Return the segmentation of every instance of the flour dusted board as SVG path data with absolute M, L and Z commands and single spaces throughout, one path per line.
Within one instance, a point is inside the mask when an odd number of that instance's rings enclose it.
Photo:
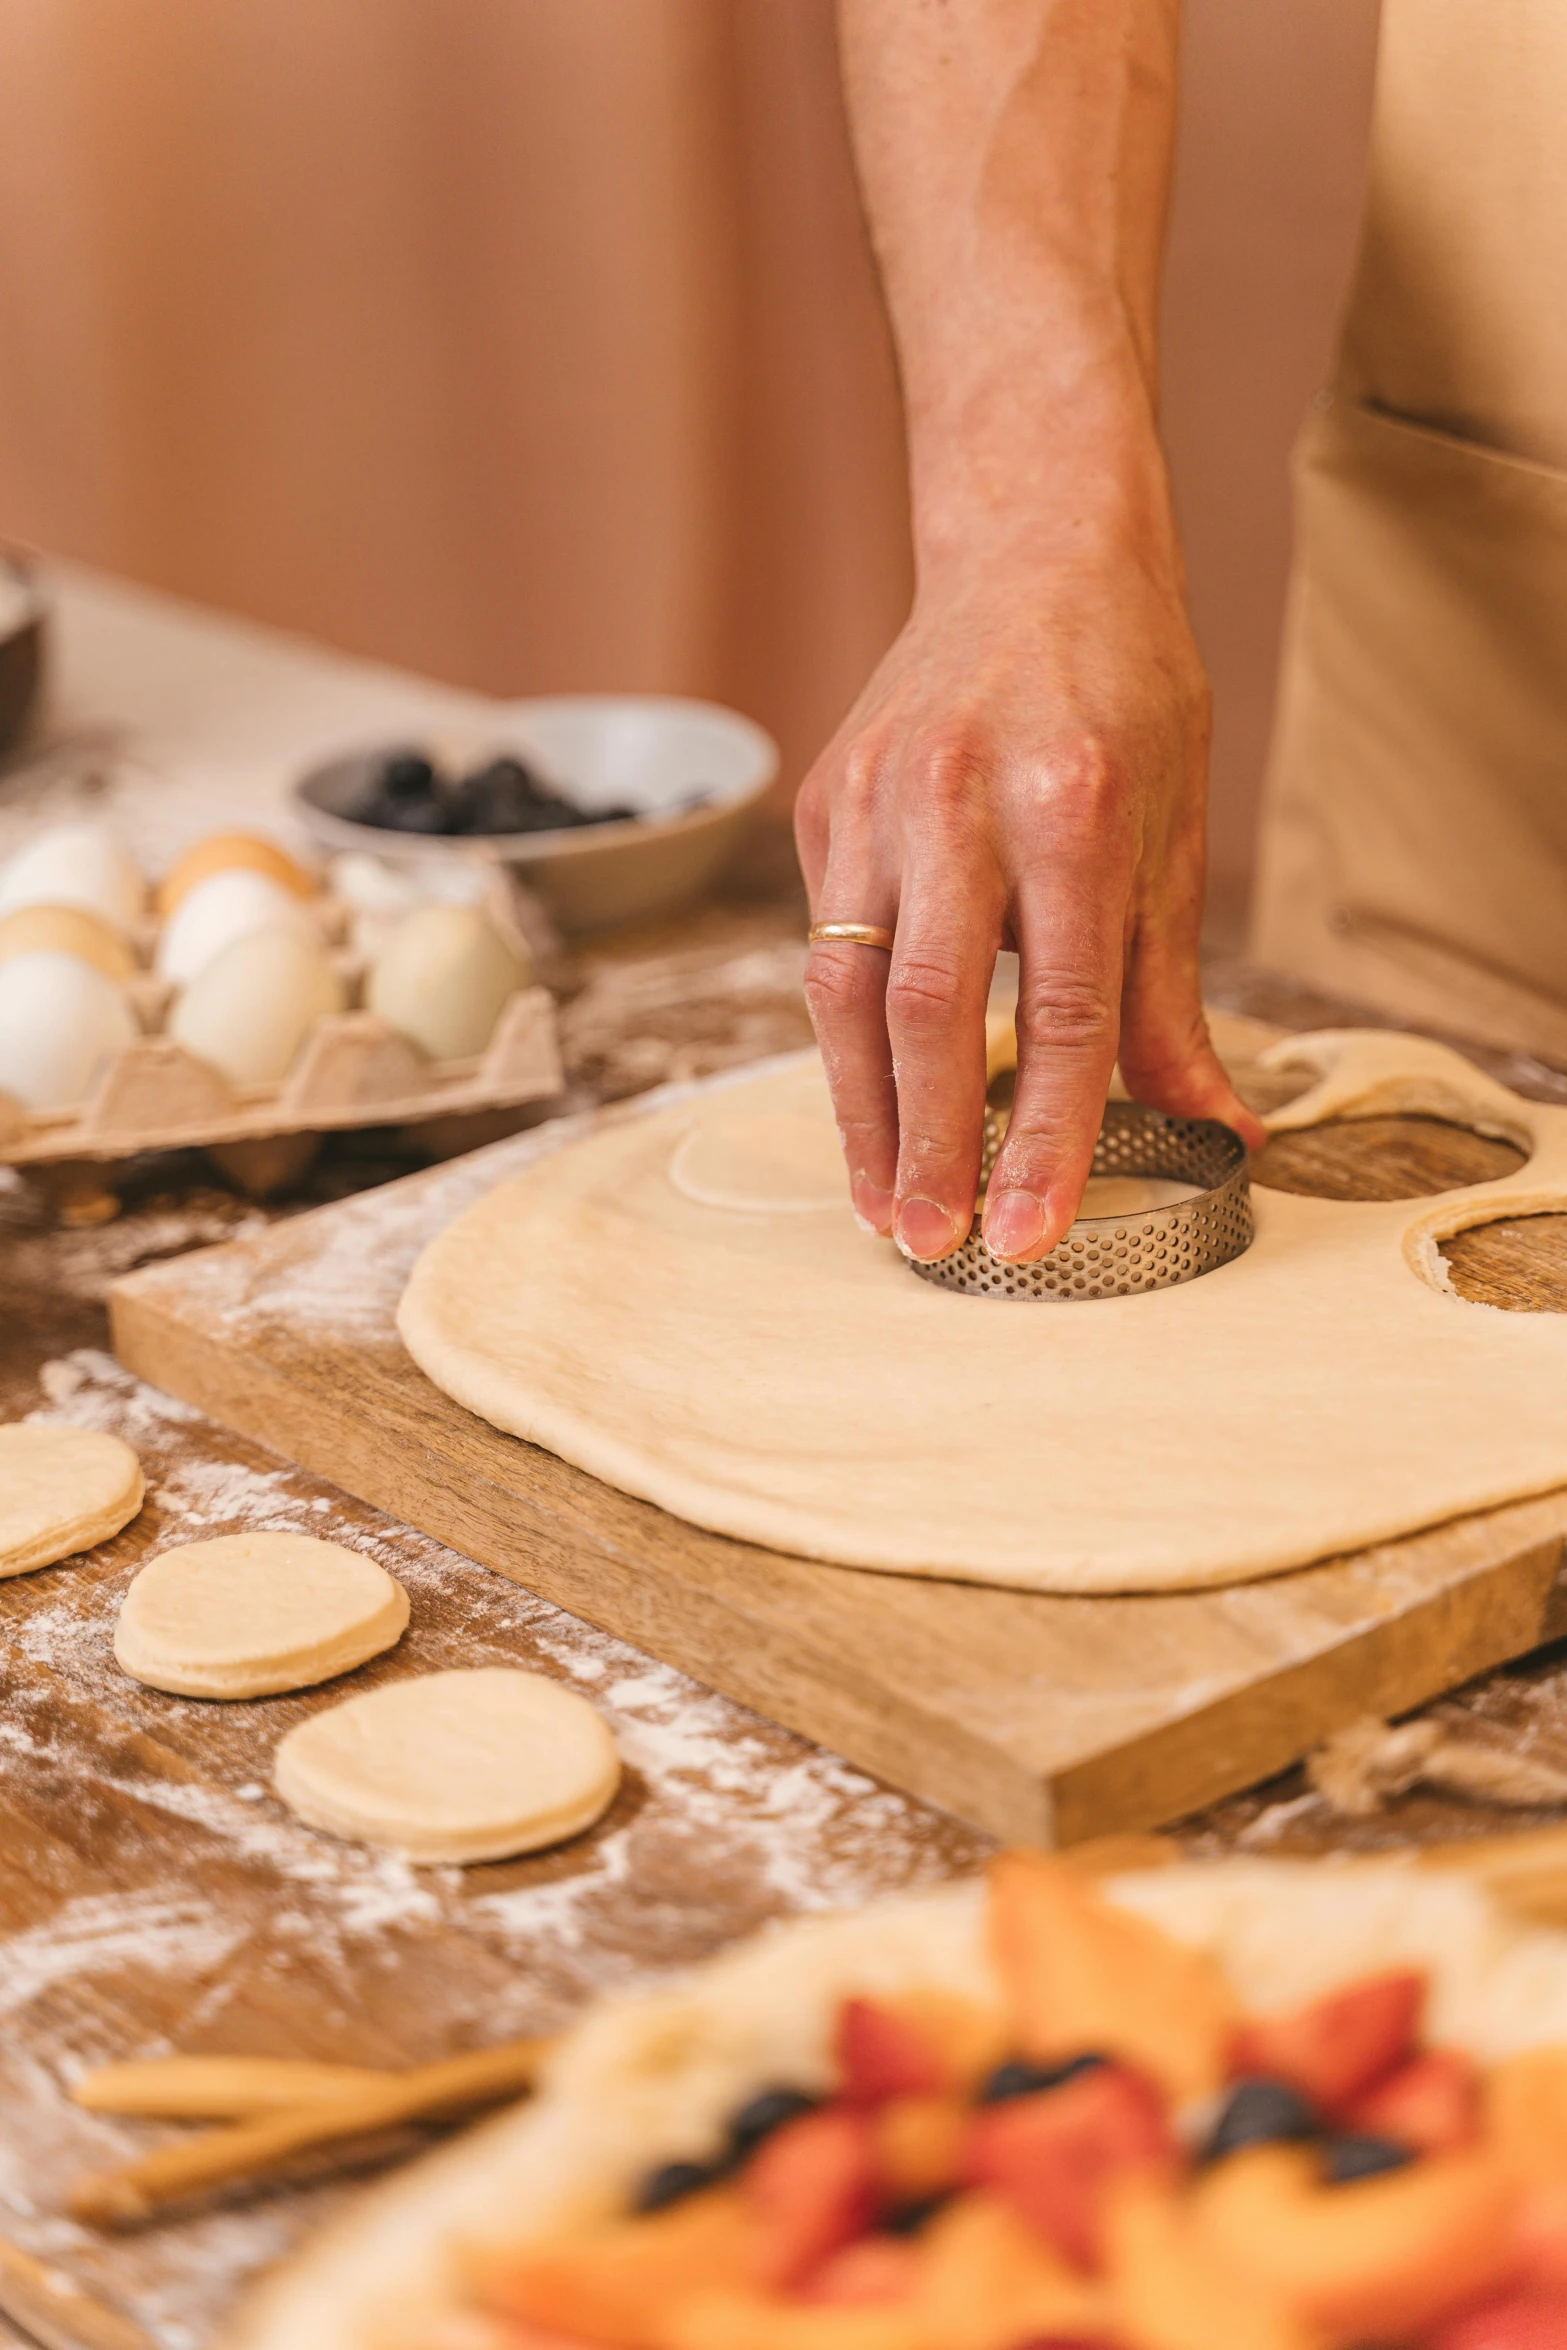
M 1553 1607 L 1567 1496 L 1548 1495 L 1266 1583 L 1217 1592 L 1130 1598 L 1065 1598 L 835 1569 L 702 1532 L 474 1419 L 430 1386 L 397 1344 L 392 1313 L 417 1250 L 463 1206 L 580 1126 L 542 1130 L 246 1240 L 128 1277 L 111 1295 L 116 1344 L 129 1368 L 400 1518 L 912 1791 L 1002 1835 L 1061 1841 L 1167 1821 L 1286 1765 L 1331 1728 L 1366 1710 L 1399 1711 L 1567 1628 Z

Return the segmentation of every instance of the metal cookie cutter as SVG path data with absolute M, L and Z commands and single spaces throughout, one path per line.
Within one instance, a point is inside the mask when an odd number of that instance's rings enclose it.
M 1081 1217 L 1046 1256 L 1030 1264 L 1008 1264 L 993 1256 L 981 1238 L 978 1211 L 969 1237 L 954 1253 L 934 1263 L 910 1263 L 921 1279 L 971 1295 L 1042 1302 L 1064 1302 L 1135 1294 L 1191 1281 L 1241 1255 L 1254 1238 L 1246 1149 L 1239 1136 L 1220 1122 L 1173 1117 L 1134 1103 L 1108 1102 L 1092 1163 L 1092 1175 L 1162 1177 L 1199 1185 L 1196 1195 L 1165 1207 L 1129 1214 Z M 1005 1070 L 993 1081 L 987 1097 L 982 1185 L 987 1183 L 1005 1134 L 1016 1072 Z

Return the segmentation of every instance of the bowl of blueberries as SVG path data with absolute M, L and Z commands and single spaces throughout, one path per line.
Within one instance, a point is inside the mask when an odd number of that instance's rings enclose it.
M 670 911 L 700 892 L 727 858 L 777 773 L 777 746 L 756 723 L 717 705 L 668 696 L 584 695 L 523 701 L 498 708 L 493 733 L 467 741 L 382 744 L 337 756 L 301 777 L 293 793 L 302 822 L 323 850 L 368 852 L 390 863 L 429 867 L 432 860 L 486 858 L 514 869 L 567 933 L 579 933 Z
M 34 714 L 40 687 L 45 629 L 45 594 L 25 561 L 0 551 L 0 759 L 19 747 Z

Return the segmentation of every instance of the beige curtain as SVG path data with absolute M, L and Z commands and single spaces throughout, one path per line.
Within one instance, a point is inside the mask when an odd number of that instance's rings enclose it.
M 795 776 L 841 713 L 904 612 L 909 585 L 895 376 L 852 186 L 827 0 L 0 0 L 0 532 L 503 695 L 593 686 L 714 694 L 751 710 L 778 733 Z

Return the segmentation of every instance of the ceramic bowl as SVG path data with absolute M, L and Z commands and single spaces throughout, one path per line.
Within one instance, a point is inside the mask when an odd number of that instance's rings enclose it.
M 299 819 L 320 847 L 332 853 L 355 850 L 410 868 L 482 856 L 513 869 L 570 935 L 670 912 L 703 891 L 731 852 L 778 772 L 778 748 L 760 725 L 718 705 L 670 696 L 586 695 L 522 701 L 498 708 L 493 728 L 461 740 L 449 735 L 417 745 L 391 742 L 337 757 L 304 776 L 294 788 Z M 504 753 L 516 754 L 551 787 L 583 809 L 624 805 L 638 811 L 634 819 L 554 832 L 429 837 L 359 823 L 348 812 L 361 803 L 374 768 L 392 749 L 421 748 L 448 771 L 468 769 Z
M 9 754 L 22 741 L 35 708 L 41 683 L 47 598 L 34 576 L 23 563 L 0 552 L 0 759 Z

